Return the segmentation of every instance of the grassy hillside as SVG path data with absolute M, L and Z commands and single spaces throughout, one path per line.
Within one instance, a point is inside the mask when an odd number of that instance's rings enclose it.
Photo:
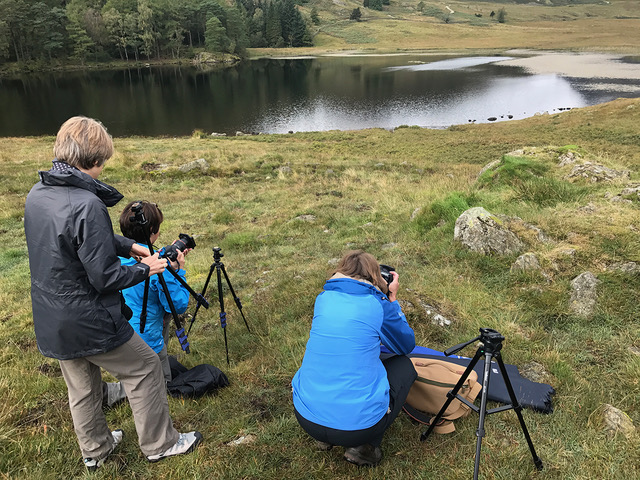
M 125 429 L 125 442 L 94 478 L 218 478 L 241 479 L 431 478 L 464 479 L 472 477 L 477 414 L 458 421 L 456 433 L 419 442 L 421 429 L 402 414 L 385 437 L 383 463 L 375 469 L 360 470 L 342 460 L 340 449 L 321 453 L 298 426 L 292 413 L 289 382 L 301 362 L 311 320 L 313 303 L 334 260 L 349 248 L 363 248 L 400 271 L 400 298 L 420 345 L 442 349 L 476 336 L 480 327 L 493 327 L 505 335 L 504 360 L 521 368 L 536 362 L 544 368 L 542 380 L 556 387 L 555 412 L 547 416 L 525 410 L 524 417 L 546 469 L 537 474 L 513 411 L 488 416 L 481 463 L 482 479 L 626 479 L 640 476 L 638 435 L 607 435 L 600 424 L 604 404 L 612 404 L 640 423 L 638 273 L 625 273 L 612 267 L 622 262 L 640 262 L 640 202 L 633 195 L 627 203 L 609 200 L 640 178 L 640 100 L 619 100 L 609 104 L 518 121 L 435 130 L 411 128 L 225 138 L 116 138 L 116 155 L 107 164 L 102 179 L 118 188 L 128 200 L 144 198 L 158 203 L 166 214 L 159 244 L 170 244 L 182 231 L 196 236 L 198 245 L 187 261 L 188 283 L 200 291 L 213 261 L 211 247 L 222 246 L 225 264 L 253 332 L 248 334 L 229 294 L 225 292 L 231 365 L 226 367 L 215 287 L 208 289 L 213 308 L 200 312 L 190 337 L 192 353 L 180 358 L 188 366 L 204 363 L 216 364 L 228 374 L 232 385 L 216 396 L 194 400 L 169 399 L 173 417 L 179 430 L 201 429 L 206 440 L 195 454 L 148 465 L 138 449 L 131 411 L 126 403 L 106 413 L 111 426 Z M 67 404 L 66 388 L 57 363 L 38 354 L 30 311 L 28 262 L 22 223 L 25 197 L 41 169 L 49 168 L 53 138 L 0 138 L 0 411 L 0 471 L 4 478 L 76 478 L 84 474 Z M 527 251 L 537 254 L 543 271 L 526 274 L 509 273 L 516 255 L 501 257 L 470 253 L 452 240 L 455 218 L 467 206 L 482 206 L 494 213 L 515 217 L 542 230 L 550 240 L 542 243 L 530 229 L 513 224 Z M 570 167 L 558 167 L 559 154 L 574 151 L 587 161 L 630 172 L 631 180 L 614 183 L 569 182 L 565 177 Z M 585 319 L 570 313 L 570 280 L 589 270 L 601 280 L 595 315 Z M 508 154 L 502 175 L 477 177 L 483 166 Z M 206 171 L 181 172 L 177 167 L 203 157 L 209 163 Z M 434 325 L 425 304 L 452 321 L 450 326 Z M 234 446 L 228 443 L 247 434 L 255 436 L 253 443 Z M 176 355 L 180 348 L 173 338 L 168 350 Z M 473 345 L 461 353 L 473 355 Z M 120 211 L 110 209 L 114 221 Z
M 521 3 L 486 1 L 467 1 L 437 2 L 426 0 L 393 0 L 380 11 L 364 8 L 361 0 L 311 0 L 300 7 L 308 17 L 314 7 L 318 12 L 321 22 L 314 27 L 314 47 L 302 49 L 252 49 L 251 55 L 311 54 L 332 51 L 364 50 L 370 52 L 401 52 L 406 50 L 493 49 L 517 48 L 586 50 L 593 51 L 617 51 L 637 54 L 637 47 L 640 43 L 640 13 L 636 0 L 613 0 L 609 2 L 575 2 L 556 6 L 537 2 Z M 362 22 L 349 21 L 350 12 L 357 7 L 362 11 Z M 492 11 L 496 13 L 503 8 L 506 14 L 504 23 L 497 22 L 497 15 L 490 17 Z

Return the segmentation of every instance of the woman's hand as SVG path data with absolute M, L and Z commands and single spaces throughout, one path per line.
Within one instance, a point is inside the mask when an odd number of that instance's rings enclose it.
M 388 297 L 391 302 L 396 301 L 396 295 L 399 288 L 399 276 L 397 272 L 396 271 L 392 271 L 390 272 L 393 277 L 393 281 L 389 284 L 388 291 Z
M 171 263 L 171 267 L 175 270 L 183 269 L 185 264 L 185 258 L 186 254 L 192 249 L 186 249 L 183 251 L 178 250 L 177 252 L 177 256 L 176 261 L 172 261 Z
M 163 258 L 163 259 L 159 258 L 159 254 L 157 252 L 152 256 L 147 256 L 140 261 L 150 267 L 149 273 L 149 277 L 155 274 L 163 273 L 167 265 L 167 260 Z

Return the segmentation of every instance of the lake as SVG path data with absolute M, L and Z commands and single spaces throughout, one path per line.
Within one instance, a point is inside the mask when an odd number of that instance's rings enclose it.
M 191 67 L 167 67 L 37 74 L 0 80 L 0 136 L 24 136 L 54 134 L 69 116 L 80 114 L 100 119 L 114 136 L 171 136 L 190 135 L 196 128 L 211 133 L 286 133 L 290 131 L 348 130 L 376 127 L 391 129 L 405 124 L 431 128 L 444 128 L 451 125 L 520 119 L 544 112 L 552 113 L 601 103 L 620 97 L 640 97 L 640 80 L 580 79 L 551 74 L 539 75 L 527 73 L 523 68 L 499 64 L 510 57 L 466 57 L 423 55 L 395 55 L 391 56 L 360 56 L 251 60 L 228 68 L 204 71 Z

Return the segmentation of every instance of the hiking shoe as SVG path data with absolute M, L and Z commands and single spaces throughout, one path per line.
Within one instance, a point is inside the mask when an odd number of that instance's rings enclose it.
M 164 452 L 159 454 L 146 456 L 149 462 L 156 462 L 164 458 L 172 456 L 190 453 L 202 440 L 202 434 L 197 431 L 186 433 L 181 433 L 178 440 L 174 445 Z
M 95 471 L 104 464 L 105 461 L 108 457 L 115 449 L 118 445 L 122 441 L 124 434 L 123 430 L 118 429 L 111 432 L 113 440 L 113 444 L 109 452 L 103 458 L 99 459 L 95 459 L 88 457 L 83 459 L 85 466 L 89 472 Z
M 333 445 L 329 443 L 316 440 L 316 445 L 319 450 L 324 451 L 328 451 L 332 449 L 334 445 Z
M 102 390 L 103 398 L 102 403 L 103 409 L 111 408 L 124 401 L 127 397 L 124 388 L 120 382 L 112 383 L 102 382 Z
M 382 452 L 380 447 L 375 447 L 369 444 L 365 444 L 360 446 L 347 448 L 345 451 L 344 458 L 349 462 L 359 466 L 373 466 L 378 464 L 382 458 Z

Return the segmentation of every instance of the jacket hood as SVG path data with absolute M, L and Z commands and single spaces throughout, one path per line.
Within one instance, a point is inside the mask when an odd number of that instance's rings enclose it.
M 38 171 L 42 183 L 51 186 L 72 186 L 84 189 L 90 191 L 100 198 L 107 207 L 111 207 L 117 204 L 123 197 L 116 189 L 96 179 L 73 167 L 61 171 L 53 169 L 48 171 Z
M 326 291 L 338 291 L 344 293 L 358 295 L 383 294 L 376 287 L 371 284 L 367 283 L 348 277 L 333 277 L 325 282 L 324 289 Z

